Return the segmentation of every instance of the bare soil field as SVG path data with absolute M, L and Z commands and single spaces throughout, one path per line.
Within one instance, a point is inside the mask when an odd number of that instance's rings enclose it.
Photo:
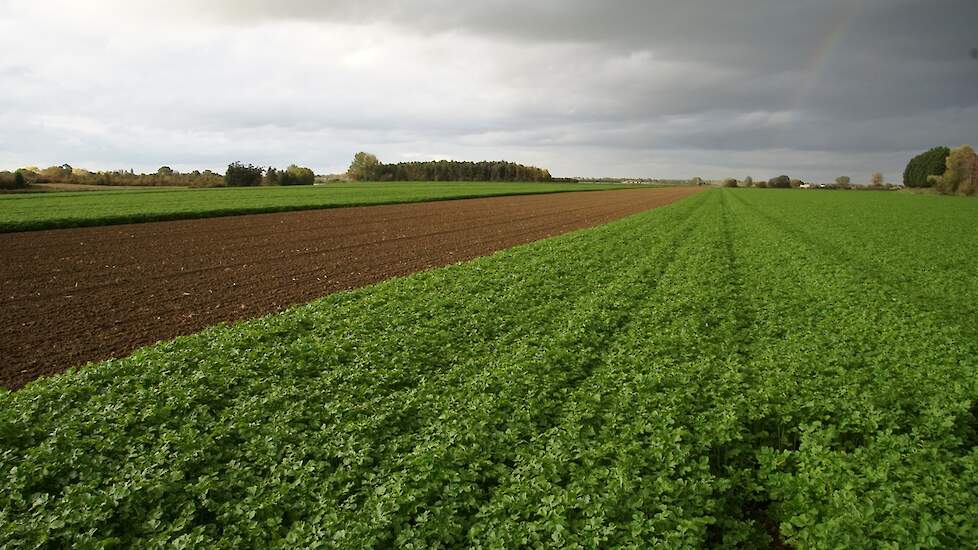
M 390 278 L 473 258 L 516 245 L 607 222 L 678 200 L 698 191 L 694 188 L 660 188 L 491 198 L 241 216 L 235 217 L 0 234 L 0 322 L 4 328 L 0 340 L 0 386 L 15 389 L 38 377 L 53 374 L 89 361 L 123 356 L 146 344 L 201 330 L 209 325 L 255 317 L 339 291 L 364 286 Z

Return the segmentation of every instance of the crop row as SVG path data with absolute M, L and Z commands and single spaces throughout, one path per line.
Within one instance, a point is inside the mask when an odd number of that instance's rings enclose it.
M 698 194 L 682 202 L 604 226 L 322 300 L 256 321 L 220 327 L 141 350 L 129 358 L 97 364 L 0 396 L 0 546 L 114 545 L 199 547 L 613 547 L 763 546 L 779 536 L 798 548 L 893 546 L 953 547 L 974 544 L 978 525 L 977 345 L 964 301 L 977 291 L 960 262 L 975 263 L 964 232 L 942 251 L 924 250 L 918 258 L 944 260 L 938 276 L 917 266 L 916 245 L 883 239 L 896 217 L 876 208 L 846 222 L 865 199 L 853 195 L 729 190 Z M 966 225 L 974 211 L 948 199 L 932 203 L 952 225 Z M 926 275 L 961 293 L 934 304 L 917 284 Z M 918 207 L 881 194 L 877 200 L 898 213 Z M 924 235 L 936 231 L 920 218 L 912 228 Z

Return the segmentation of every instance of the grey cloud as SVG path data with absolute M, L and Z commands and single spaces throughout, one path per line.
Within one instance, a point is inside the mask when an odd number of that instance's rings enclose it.
M 385 22 L 421 33 L 470 32 L 504 41 L 586 43 L 602 58 L 611 58 L 623 51 L 652 51 L 659 57 L 696 63 L 701 70 L 735 72 L 722 90 L 700 92 L 705 101 L 738 101 L 736 89 L 765 94 L 755 83 L 775 79 L 794 79 L 796 88 L 811 86 L 806 107 L 826 113 L 857 111 L 874 114 L 974 104 L 978 99 L 978 70 L 968 53 L 978 43 L 973 24 L 978 20 L 978 3 L 971 0 L 831 0 L 814 2 L 793 0 L 688 0 L 684 2 L 637 0 L 606 2 L 553 0 L 527 3 L 513 0 L 465 3 L 442 0 L 339 2 L 288 0 L 276 2 L 227 0 L 210 5 L 217 14 L 242 22 L 274 19 L 313 18 L 359 24 Z M 806 91 L 795 89 L 764 101 L 789 103 Z M 678 81 L 672 93 L 690 96 Z M 572 67 L 580 60 L 566 59 L 563 63 Z
M 0 48 L 12 53 L 0 66 L 5 85 L 0 91 L 1 118 L 19 137 L 0 139 L 0 162 L 91 162 L 103 167 L 162 164 L 219 166 L 233 159 L 278 164 L 301 160 L 321 170 L 342 169 L 355 149 L 368 149 L 390 159 L 444 154 L 457 158 L 509 158 L 546 165 L 559 175 L 712 176 L 751 169 L 793 173 L 802 177 L 828 179 L 839 169 L 868 173 L 879 168 L 896 180 L 908 153 L 936 145 L 975 142 L 978 123 L 978 62 L 970 57 L 978 6 L 973 0 L 725 0 L 519 1 L 458 2 L 445 0 L 393 1 L 234 0 L 154 2 L 146 0 L 107 0 L 79 6 L 66 0 L 43 3 L 7 0 L 0 8 L 13 14 L 12 24 L 0 23 Z M 53 26 L 49 43 L 35 43 L 29 29 Z

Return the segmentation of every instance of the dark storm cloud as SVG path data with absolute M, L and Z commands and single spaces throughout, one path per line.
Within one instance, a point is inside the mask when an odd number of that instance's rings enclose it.
M 662 58 L 698 63 L 702 70 L 734 70 L 743 81 L 730 81 L 728 89 L 704 92 L 704 102 L 726 102 L 726 98 L 737 97 L 736 88 L 748 90 L 784 75 L 811 78 L 811 82 L 794 82 L 794 90 L 782 90 L 781 107 L 790 107 L 800 87 L 811 86 L 813 105 L 828 112 L 848 112 L 850 108 L 858 111 L 883 105 L 898 113 L 907 109 L 973 105 L 978 97 L 978 71 L 969 62 L 971 48 L 977 43 L 978 2 L 971 0 L 836 0 L 813 1 L 783 0 L 688 0 L 684 2 L 639 0 L 596 2 L 588 0 L 505 1 L 464 3 L 442 0 L 415 1 L 373 0 L 352 3 L 288 0 L 271 3 L 258 0 L 227 0 L 211 5 L 223 17 L 244 23 L 274 19 L 317 19 L 358 24 L 370 24 L 382 21 L 420 33 L 467 32 L 529 43 L 550 42 L 591 44 L 604 60 L 625 51 L 650 51 Z M 677 82 L 673 93 L 686 95 L 691 92 Z M 580 60 L 567 58 L 564 62 L 572 66 Z
M 281 163 L 301 157 L 320 169 L 341 169 L 352 150 L 368 148 L 387 158 L 502 157 L 548 165 L 558 174 L 661 176 L 723 176 L 727 171 L 798 172 L 801 177 L 828 179 L 839 169 L 884 172 L 895 181 L 907 154 L 933 146 L 978 141 L 978 61 L 973 59 L 978 3 L 973 0 L 727 0 L 514 1 L 461 2 L 444 0 L 398 1 L 224 0 L 209 2 L 96 2 L 83 9 L 67 2 L 56 12 L 12 0 L 0 4 L 20 17 L 11 28 L 31 28 L 59 21 L 65 31 L 48 49 L 40 45 L 0 66 L 0 73 L 20 85 L 0 94 L 10 110 L 3 119 L 35 137 L 57 132 L 61 149 L 101 163 L 125 165 L 125 154 L 177 164 L 166 155 L 218 165 L 235 152 Z M 0 161 L 45 150 L 43 143 L 6 141 Z M 119 28 L 133 28 L 132 36 L 115 36 Z

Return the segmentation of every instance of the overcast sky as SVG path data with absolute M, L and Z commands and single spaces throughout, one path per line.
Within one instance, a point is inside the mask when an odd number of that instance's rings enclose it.
M 314 0 L 0 0 L 0 168 L 65 163 L 92 169 L 132 168 L 149 172 L 164 164 L 183 170 L 210 168 L 221 171 L 233 160 L 281 166 L 296 162 L 322 173 L 344 171 L 356 150 L 371 151 L 387 162 L 448 158 L 462 160 L 504 159 L 545 167 L 558 176 L 705 177 L 771 177 L 780 173 L 817 181 L 845 174 L 861 183 L 876 169 L 898 182 L 909 156 L 936 145 L 978 144 L 978 44 L 978 0 L 494 0 L 468 1 Z

